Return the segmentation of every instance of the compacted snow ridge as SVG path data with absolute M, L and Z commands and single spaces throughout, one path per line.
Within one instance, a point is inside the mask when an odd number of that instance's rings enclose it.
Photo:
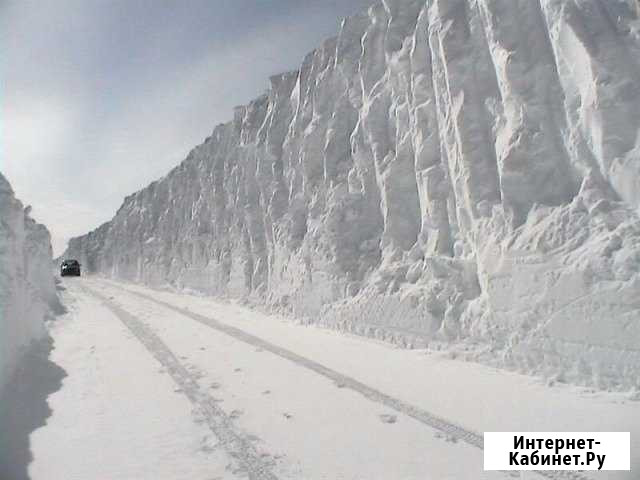
M 21 202 L 15 198 L 13 190 L 4 176 L 0 172 L 0 394 L 19 365 L 20 360 L 32 342 L 46 338 L 45 321 L 59 306 L 52 268 L 52 252 L 49 233 L 45 227 L 37 223 L 29 216 L 30 208 L 25 208 Z
M 338 34 L 307 55 L 298 70 L 273 76 L 267 93 L 234 111 L 233 121 L 217 126 L 210 137 L 166 176 L 127 198 L 113 219 L 88 235 L 71 240 L 67 256 L 80 258 L 87 270 L 115 278 L 242 299 L 315 323 L 412 347 L 423 346 L 560 381 L 617 389 L 640 388 L 640 30 L 635 0 L 382 0 L 360 14 L 344 20 Z

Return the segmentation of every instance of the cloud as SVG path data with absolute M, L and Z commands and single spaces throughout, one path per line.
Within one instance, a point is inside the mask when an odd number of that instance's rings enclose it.
M 19 95 L 17 96 L 8 96 L 2 107 L 5 121 L 3 126 L 4 150 L 9 157 L 9 164 L 24 175 L 32 176 L 42 174 L 50 174 L 52 165 L 49 159 L 51 152 L 63 151 L 71 145 L 75 129 L 74 112 L 69 109 L 69 105 L 61 102 L 55 97 L 39 97 L 32 95 Z M 11 155 L 19 155 L 20 162 L 11 162 Z

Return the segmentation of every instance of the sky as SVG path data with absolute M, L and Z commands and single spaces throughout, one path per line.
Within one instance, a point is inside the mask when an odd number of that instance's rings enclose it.
M 371 0 L 0 0 L 0 170 L 10 181 L 18 197 L 33 208 L 32 215 L 50 229 L 55 255 L 61 254 L 69 238 L 86 233 L 112 218 L 125 197 L 168 172 L 185 158 L 190 150 L 209 136 L 216 124 L 230 120 L 233 106 L 247 103 L 268 89 L 268 76 L 299 67 L 304 55 L 338 32 L 341 19 L 367 7 Z

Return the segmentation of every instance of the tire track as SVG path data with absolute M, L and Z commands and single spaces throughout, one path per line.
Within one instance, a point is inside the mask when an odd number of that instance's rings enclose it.
M 106 297 L 90 288 L 84 287 L 88 293 L 101 301 L 132 333 L 144 346 L 148 351 L 167 371 L 194 406 L 202 415 L 207 425 L 217 438 L 222 446 L 237 464 L 241 472 L 246 474 L 250 480 L 279 480 L 272 472 L 273 462 L 266 458 L 261 456 L 247 436 L 236 428 L 231 418 L 222 410 L 211 396 L 202 392 L 194 375 L 189 372 L 168 347 L 152 330 L 136 317 L 112 302 Z
M 143 293 L 127 289 L 121 286 L 109 283 L 108 285 L 140 298 L 155 303 L 238 340 L 269 352 L 310 370 L 333 381 L 342 388 L 347 388 L 362 395 L 367 399 L 393 409 L 449 436 L 482 450 L 484 449 L 484 442 L 483 435 L 440 417 L 386 394 L 363 383 L 353 378 L 342 374 L 321 364 L 234 327 L 210 317 L 204 316 L 157 299 Z M 569 471 L 534 471 L 537 475 L 554 480 L 591 480 L 579 472 Z M 510 475 L 515 472 L 503 472 Z

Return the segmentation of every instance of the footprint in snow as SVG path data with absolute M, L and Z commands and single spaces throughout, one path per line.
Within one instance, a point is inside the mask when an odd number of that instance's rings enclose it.
M 382 414 L 378 416 L 383 423 L 392 424 L 393 424 L 397 422 L 397 417 L 396 415 L 386 414 Z
M 454 436 L 448 434 L 444 434 L 438 431 L 435 435 L 436 438 L 443 439 L 447 442 L 453 443 L 457 443 L 458 439 Z
M 264 395 L 268 395 L 272 392 L 270 390 L 266 390 L 261 393 Z
M 209 454 L 210 453 L 214 452 L 216 449 L 216 447 L 211 445 L 203 445 L 200 449 L 201 452 Z

